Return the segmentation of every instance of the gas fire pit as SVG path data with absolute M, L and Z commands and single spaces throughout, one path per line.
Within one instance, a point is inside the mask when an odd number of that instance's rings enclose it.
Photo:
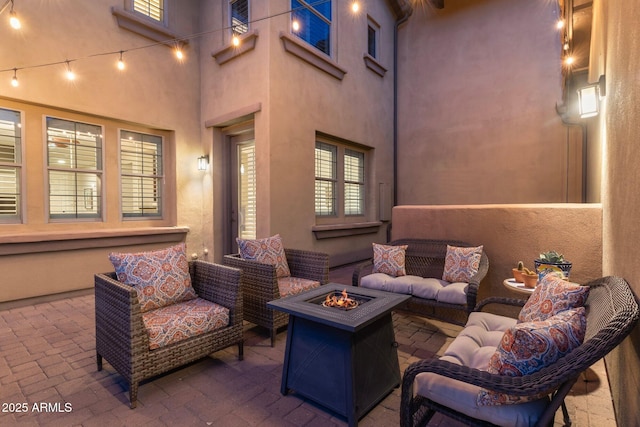
M 405 302 L 410 296 L 331 283 L 301 294 L 269 302 L 268 307 L 290 314 L 280 393 L 284 395 L 291 391 L 314 401 L 346 418 L 350 426 L 356 426 L 359 419 L 398 386 L 401 380 L 391 313 L 393 309 Z M 328 372 L 332 375 L 320 374 Z

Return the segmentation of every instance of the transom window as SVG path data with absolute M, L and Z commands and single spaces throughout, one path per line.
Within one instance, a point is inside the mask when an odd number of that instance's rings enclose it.
M 315 150 L 315 214 L 319 217 L 337 217 L 360 216 L 365 215 L 365 152 L 340 144 L 334 144 L 317 140 Z
M 46 117 L 47 133 L 47 154 L 49 197 L 49 218 L 57 219 L 101 218 L 102 214 L 101 192 L 102 170 L 102 130 L 101 126 L 94 125 L 55 118 Z
M 133 0 L 133 10 L 149 17 L 155 20 L 160 22 L 164 22 L 164 0 Z
M 162 213 L 162 206 L 163 194 L 162 190 L 163 174 L 163 160 L 162 137 L 123 130 L 120 135 L 121 197 L 122 211 L 123 217 L 160 217 Z
M 249 29 L 249 0 L 230 0 L 230 24 L 233 35 L 240 35 L 246 33 Z
M 326 54 L 331 56 L 331 34 L 332 12 L 332 0 L 320 1 L 291 0 L 292 18 L 292 29 L 293 33 L 305 41 Z
M 21 217 L 20 201 L 21 197 L 21 185 L 20 181 L 21 171 L 22 132 L 21 131 L 21 112 L 0 108 L 0 222 L 12 222 L 19 221 Z

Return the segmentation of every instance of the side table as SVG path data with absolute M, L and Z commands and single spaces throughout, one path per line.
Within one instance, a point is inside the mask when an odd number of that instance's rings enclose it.
M 536 288 L 529 288 L 525 287 L 524 283 L 520 282 L 516 282 L 514 278 L 504 279 L 503 284 L 506 288 L 516 292 L 522 295 L 527 295 L 527 297 L 531 295 Z

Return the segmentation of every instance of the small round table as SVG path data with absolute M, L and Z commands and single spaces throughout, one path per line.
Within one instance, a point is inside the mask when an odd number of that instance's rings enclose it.
M 531 288 L 525 287 L 524 283 L 518 282 L 516 282 L 514 278 L 504 279 L 503 284 L 506 288 L 521 294 L 531 295 L 535 289 L 536 288 Z

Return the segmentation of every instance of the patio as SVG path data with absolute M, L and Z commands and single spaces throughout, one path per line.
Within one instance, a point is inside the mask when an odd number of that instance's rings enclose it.
M 210 357 L 145 383 L 140 387 L 138 409 L 129 410 L 126 386 L 120 376 L 106 362 L 103 371 L 97 372 L 95 360 L 94 300 L 92 293 L 30 305 L 5 305 L 0 314 L 0 399 L 2 406 L 0 425 L 81 425 L 85 426 L 140 425 L 280 426 L 346 426 L 343 420 L 292 394 L 283 397 L 279 392 L 286 334 L 282 332 L 278 335 L 275 347 L 271 347 L 268 333 L 247 323 L 245 329 L 245 360 L 238 361 L 235 347 L 219 352 Z M 440 353 L 458 332 L 459 327 L 402 313 L 394 313 L 394 321 L 401 371 L 415 359 L 432 357 Z M 589 382 L 580 381 L 574 386 L 567 404 L 574 426 L 599 427 L 616 426 L 604 365 L 601 360 L 585 373 Z M 361 426 L 396 426 L 399 421 L 400 390 L 396 389 L 360 421 Z M 352 265 L 330 271 L 330 281 L 350 284 Z M 455 426 L 459 424 L 436 414 L 429 426 Z M 12 404 L 27 402 L 26 412 L 16 412 Z M 559 411 L 555 425 L 562 425 Z

